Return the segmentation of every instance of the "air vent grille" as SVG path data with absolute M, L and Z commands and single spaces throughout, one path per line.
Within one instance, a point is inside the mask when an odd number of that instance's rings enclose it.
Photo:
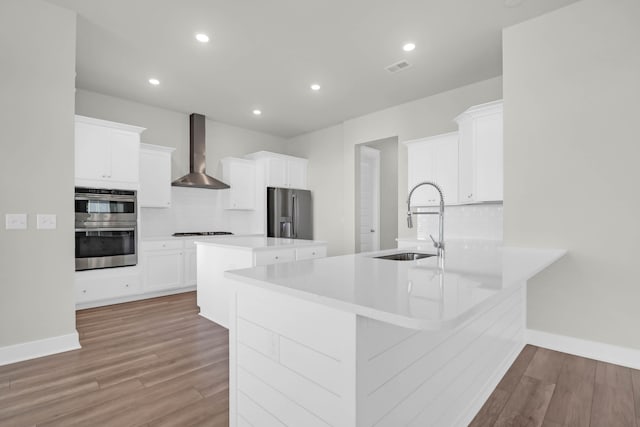
M 402 61 L 397 62 L 386 67 L 385 68 L 388 72 L 395 73 L 406 69 L 410 67 L 412 65 L 405 60 L 400 60 Z

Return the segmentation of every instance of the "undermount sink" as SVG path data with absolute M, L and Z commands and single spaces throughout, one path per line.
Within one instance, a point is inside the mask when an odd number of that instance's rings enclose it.
M 435 254 L 430 254 L 410 252 L 405 252 L 403 253 L 397 253 L 389 255 L 375 257 L 375 258 L 382 259 L 398 261 L 412 261 L 424 258 L 435 256 Z

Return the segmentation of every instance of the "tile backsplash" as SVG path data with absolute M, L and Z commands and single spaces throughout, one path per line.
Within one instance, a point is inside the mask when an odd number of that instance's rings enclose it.
M 172 204 L 170 208 L 141 208 L 141 237 L 169 236 L 176 232 L 211 231 L 230 231 L 237 234 L 243 234 L 253 232 L 249 229 L 254 215 L 254 211 L 232 211 L 224 210 L 222 206 L 223 200 L 223 190 L 214 190 L 194 188 L 172 187 Z
M 445 239 L 468 239 L 503 240 L 503 204 L 479 204 L 475 205 L 445 206 L 444 226 Z M 429 233 L 437 239 L 438 229 L 438 215 L 417 215 L 413 218 L 416 220 L 417 238 L 422 239 L 429 239 Z M 434 210 L 437 208 L 420 208 L 418 210 Z

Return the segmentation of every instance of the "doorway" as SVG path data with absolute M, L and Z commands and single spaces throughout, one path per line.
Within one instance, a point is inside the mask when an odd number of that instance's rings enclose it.
M 396 240 L 398 227 L 398 144 L 397 137 L 392 137 L 360 144 L 355 146 L 355 219 L 355 252 L 365 252 L 396 248 L 397 244 Z

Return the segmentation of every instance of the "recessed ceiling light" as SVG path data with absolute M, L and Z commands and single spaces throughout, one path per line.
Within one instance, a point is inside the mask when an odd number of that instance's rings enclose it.
M 315 83 L 313 84 L 311 84 L 310 87 L 313 91 L 318 91 L 322 88 L 321 87 L 319 84 Z
M 196 40 L 202 43 L 206 43 L 210 40 L 209 36 L 203 33 L 199 33 L 195 35 Z
M 252 112 L 254 115 L 259 116 L 262 114 L 262 111 L 258 109 L 254 109 Z
M 403 50 L 407 52 L 413 51 L 414 50 L 416 46 L 414 43 L 408 42 L 403 45 Z
M 160 81 L 158 79 L 154 78 L 150 78 L 148 81 L 150 84 L 156 86 L 160 84 Z

